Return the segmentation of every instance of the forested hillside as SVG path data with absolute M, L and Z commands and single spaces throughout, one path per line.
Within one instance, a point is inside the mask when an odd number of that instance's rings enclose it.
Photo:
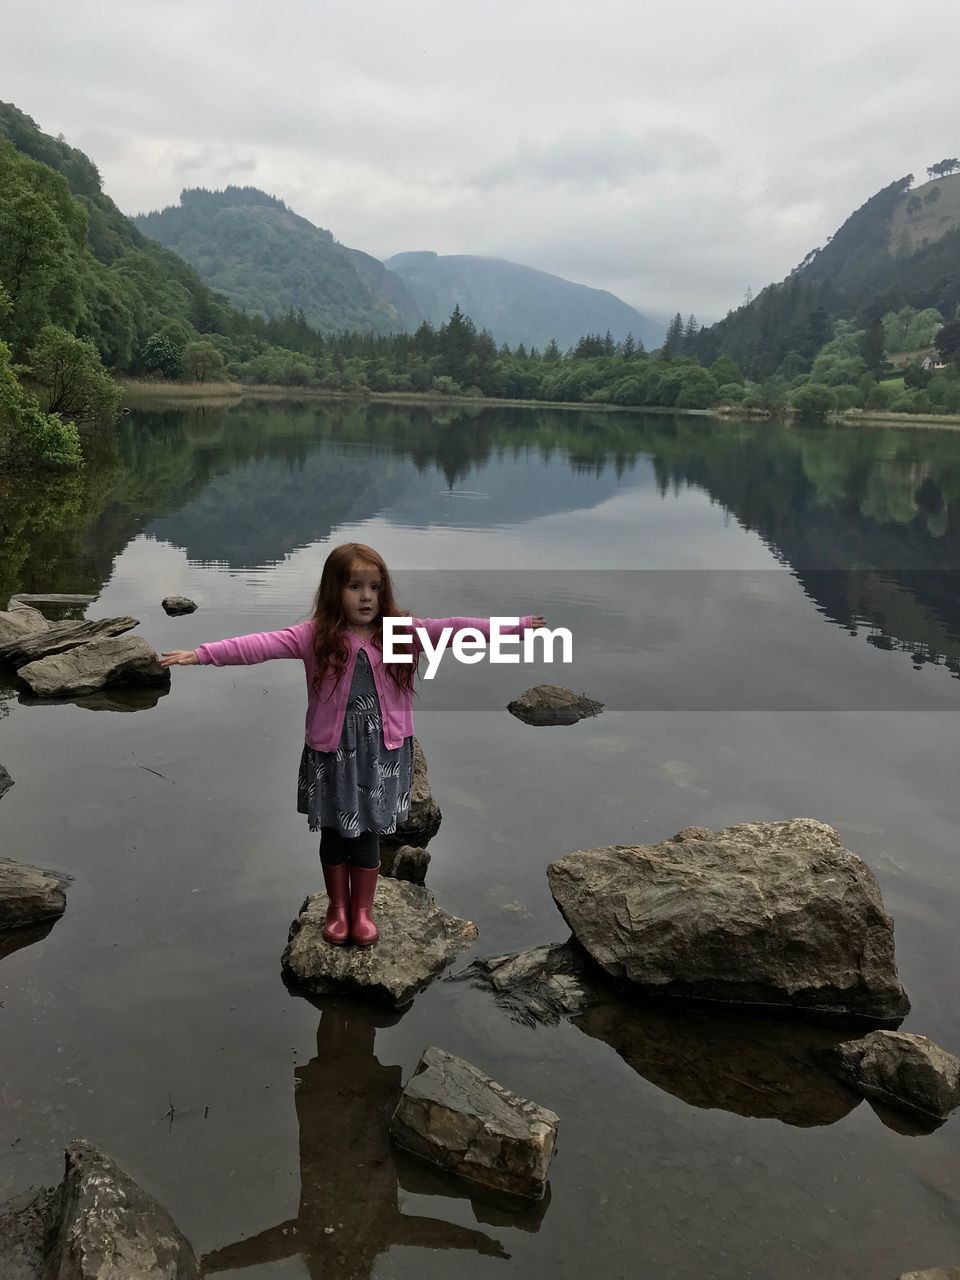
M 917 188 L 910 174 L 882 189 L 850 216 L 822 248 L 813 249 L 784 281 L 770 286 L 718 323 L 700 332 L 690 351 L 707 364 L 725 353 L 750 376 L 759 379 L 780 373 L 788 377 L 809 366 L 818 352 L 831 337 L 834 322 L 843 319 L 859 330 L 907 307 L 920 311 L 934 308 L 945 322 L 953 320 L 960 305 L 960 174 L 943 172 Z
M 574 346 L 583 334 L 610 332 L 616 342 L 631 336 L 650 349 L 661 344 L 664 328 L 609 292 L 582 285 L 530 267 L 498 259 L 466 255 L 442 256 L 427 251 L 397 254 L 385 264 L 405 282 L 428 321 L 435 325 L 442 323 L 457 306 L 481 329 L 490 332 L 498 344 L 544 347 L 554 338 L 563 351 Z
M 189 261 L 209 284 L 242 310 L 275 319 L 291 310 L 302 313 L 309 325 L 324 334 L 352 331 L 379 333 L 403 332 L 415 328 L 423 316 L 403 282 L 375 258 L 339 244 L 330 233 L 288 209 L 284 202 L 253 187 L 228 186 L 224 191 L 183 190 L 179 205 L 135 217 L 137 228 Z

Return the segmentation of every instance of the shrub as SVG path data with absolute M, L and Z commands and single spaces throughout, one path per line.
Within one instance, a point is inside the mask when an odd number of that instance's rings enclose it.
M 116 418 L 122 391 L 106 371 L 93 344 L 77 338 L 58 326 L 48 325 L 41 330 L 37 341 L 28 353 L 25 369 L 31 380 L 39 387 L 38 400 L 45 413 L 59 413 L 80 422 L 112 421 Z
M 830 411 L 836 409 L 837 399 L 834 388 L 815 383 L 809 383 L 797 389 L 792 395 L 792 404 L 798 416 L 805 420 L 822 421 Z

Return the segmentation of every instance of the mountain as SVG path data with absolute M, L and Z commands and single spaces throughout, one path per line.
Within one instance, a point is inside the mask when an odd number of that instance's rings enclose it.
M 935 307 L 946 321 L 954 318 L 960 307 L 960 173 L 913 186 L 913 175 L 907 175 L 879 191 L 853 213 L 823 247 L 812 250 L 782 283 L 773 284 L 717 324 L 700 332 L 695 349 L 703 363 L 711 363 L 719 354 L 729 355 L 750 377 L 761 378 L 808 361 L 829 336 L 833 319 L 848 319 L 862 329 L 881 316 L 909 306 L 919 311 Z
M 253 187 L 229 186 L 221 191 L 183 190 L 179 205 L 133 218 L 135 226 L 191 263 L 209 284 L 242 310 L 272 318 L 301 310 L 309 325 L 327 334 L 347 331 L 390 333 L 414 329 L 423 317 L 403 282 L 375 258 L 340 244 L 330 232 L 293 212 L 280 200 Z
M 540 270 L 500 259 L 466 255 L 442 256 L 426 251 L 395 254 L 385 265 L 405 283 L 428 320 L 435 325 L 444 322 L 457 304 L 474 322 L 478 329 L 488 329 L 498 343 L 545 347 L 554 337 L 562 349 L 572 347 L 583 334 L 611 332 L 618 342 L 631 333 L 649 348 L 658 346 L 663 338 L 663 326 L 640 313 L 611 293 L 572 282 Z
M 200 333 L 244 333 L 251 328 L 247 320 L 224 302 L 183 258 L 144 236 L 103 191 L 99 172 L 89 157 L 63 140 L 43 133 L 33 119 L 11 104 L 0 102 L 0 160 L 5 157 L 4 182 L 0 187 L 0 226 L 16 227 L 23 251 L 19 266 L 15 255 L 0 253 L 0 285 L 6 270 L 8 284 L 19 272 L 19 288 L 9 290 L 17 302 L 3 332 L 18 352 L 29 346 L 44 323 L 54 323 L 93 342 L 108 367 L 124 371 L 137 368 L 138 355 L 148 337 L 159 332 L 182 344 L 197 338 Z

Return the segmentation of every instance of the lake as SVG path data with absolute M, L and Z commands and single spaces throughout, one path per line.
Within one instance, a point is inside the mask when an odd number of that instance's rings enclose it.
M 455 964 L 568 936 L 546 885 L 546 864 L 570 850 L 662 840 L 683 827 L 806 816 L 828 821 L 876 873 L 896 925 L 898 969 L 914 1006 L 904 1026 L 960 1052 L 957 756 L 960 702 L 960 434 L 919 429 L 784 426 L 667 415 L 314 402 L 135 412 L 95 444 L 81 480 L 0 481 L 0 607 L 12 592 L 95 592 L 89 617 L 131 613 L 157 650 L 286 625 L 307 615 L 327 550 L 348 539 L 373 544 L 397 575 L 401 606 L 421 615 L 541 613 L 575 638 L 571 667 L 442 666 L 438 680 L 422 684 L 416 722 L 443 817 L 427 882 L 443 909 L 477 922 L 480 941 Z M 890 1280 L 906 1269 L 960 1263 L 960 1120 L 918 1136 L 803 1065 L 818 1028 L 641 1006 L 554 1027 L 525 1028 L 468 983 L 437 981 L 400 1015 L 345 1002 L 312 1003 L 285 990 L 278 967 L 292 917 L 321 880 L 315 841 L 295 807 L 305 693 L 299 663 L 174 670 L 171 692 L 138 708 L 25 704 L 11 687 L 0 691 L 0 756 L 16 783 L 0 803 L 4 854 L 71 874 L 67 912 L 46 936 L 0 959 L 0 1198 L 61 1179 L 63 1146 L 77 1136 L 103 1147 L 165 1205 L 213 1273 L 257 1278 L 555 1276 Z M 547 1199 L 520 1214 L 484 1201 L 389 1149 L 385 1124 L 424 1047 L 436 1043 L 561 1116 Z M 603 701 L 603 715 L 567 728 L 531 729 L 504 711 L 506 700 L 545 678 Z M 168 619 L 159 603 L 169 593 L 196 598 L 197 614 Z

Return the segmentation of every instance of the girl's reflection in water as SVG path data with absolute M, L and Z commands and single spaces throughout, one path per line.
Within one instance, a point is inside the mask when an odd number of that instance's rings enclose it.
M 403 1215 L 398 1205 L 398 1174 L 387 1126 L 402 1089 L 401 1066 L 382 1066 L 374 1052 L 376 1029 L 396 1023 L 403 1014 L 353 1005 L 325 1004 L 317 1031 L 317 1057 L 295 1069 L 295 1097 L 299 1124 L 301 1196 L 297 1217 L 205 1255 L 200 1263 L 203 1275 L 262 1264 L 302 1255 L 313 1280 L 367 1280 L 379 1255 L 395 1245 L 440 1249 L 468 1249 L 493 1257 L 508 1258 L 500 1242 L 482 1232 L 438 1219 Z

